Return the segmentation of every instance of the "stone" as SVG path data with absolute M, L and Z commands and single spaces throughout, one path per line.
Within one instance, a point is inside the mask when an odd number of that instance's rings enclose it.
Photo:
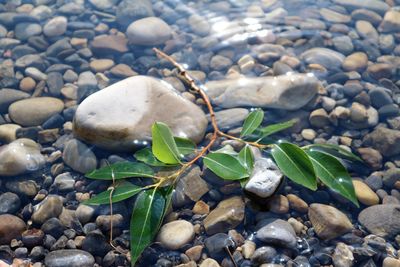
M 28 93 L 13 89 L 1 89 L 0 92 L 0 113 L 5 114 L 3 113 L 7 113 L 9 106 L 13 103 L 19 100 L 25 99 L 30 97 L 30 95 Z
M 346 57 L 343 62 L 342 66 L 345 71 L 362 71 L 367 67 L 368 61 L 368 56 L 363 52 L 356 52 Z
M 64 107 L 64 103 L 60 100 L 56 98 L 48 97 L 39 97 L 35 98 L 32 98 L 20 100 L 10 105 L 9 110 L 9 114 L 11 119 L 18 124 L 24 126 L 35 126 L 40 125 L 52 116 L 61 112 Z
M 386 257 L 383 261 L 383 263 L 382 267 L 400 267 L 400 260 L 398 259 L 396 259 L 391 257 Z
M 156 17 L 148 17 L 141 19 L 137 20 L 130 24 L 127 30 L 126 34 L 130 43 L 135 45 L 152 46 L 159 45 L 164 43 L 172 37 L 172 30 L 168 24 L 161 19 Z
M 34 223 L 38 224 L 42 224 L 49 219 L 54 217 L 58 217 L 61 213 L 63 209 L 63 203 L 60 197 L 55 195 L 49 195 L 43 200 L 41 202 L 34 206 L 34 210 L 31 218 Z
M 220 266 L 217 261 L 213 260 L 215 259 L 208 258 L 204 260 L 204 262 L 203 260 L 199 266 L 200 267 L 220 267 Z
M 262 227 L 257 231 L 256 236 L 259 240 L 265 243 L 276 245 L 289 248 L 295 248 L 297 243 L 296 234 L 292 226 L 286 221 L 280 219 L 276 219 L 271 222 L 267 221 L 266 225 Z
M 366 184 L 363 182 L 359 180 L 353 180 L 353 184 L 357 198 L 362 204 L 369 206 L 379 204 L 379 198 L 377 194 Z
M 98 35 L 100 36 L 96 36 L 90 44 L 93 52 L 101 55 L 110 53 L 111 54 L 118 54 L 125 53 L 129 50 L 127 45 L 128 41 L 125 36 L 119 35 Z
M 44 73 L 38 69 L 34 67 L 29 67 L 25 69 L 25 74 L 30 77 L 31 77 L 36 80 L 40 81 L 43 80 L 47 80 L 48 75 Z
M 23 138 L 14 141 L 7 145 L 0 146 L 0 176 L 12 176 L 22 174 L 26 172 L 38 170 L 44 166 L 45 160 L 44 156 L 40 153 L 40 149 L 39 145 L 32 140 Z
M 400 143 L 400 131 L 381 127 L 378 127 L 372 132 L 365 136 L 363 142 L 364 146 L 371 146 L 375 149 L 379 151 L 383 156 L 388 157 L 400 154 L 400 146 L 396 145 Z
M 114 66 L 114 61 L 110 59 L 96 59 L 92 61 L 91 61 L 89 65 L 92 71 L 97 72 L 103 72 L 110 69 L 110 68 Z
M 20 196 L 22 199 L 31 198 L 35 197 L 38 191 L 39 187 L 36 182 L 32 180 L 28 180 L 25 178 L 19 179 L 12 179 L 6 182 L 5 187 L 10 191 Z
M 40 35 L 42 32 L 42 28 L 40 25 L 40 24 L 28 22 L 22 22 L 24 23 L 19 23 L 15 26 L 15 30 L 14 28 L 16 38 L 20 40 L 26 40 L 30 37 L 37 35 Z
M 76 249 L 62 249 L 60 250 L 52 251 L 47 254 L 44 260 L 45 265 L 48 267 L 62 267 L 66 266 L 73 267 L 91 267 L 94 265 L 95 261 L 94 257 L 89 253 L 85 251 Z
M 395 186 L 396 182 L 400 181 L 400 168 L 389 168 L 384 174 L 382 178 L 383 184 L 391 188 Z
M 374 11 L 382 15 L 390 8 L 389 5 L 384 2 L 377 0 L 334 0 L 333 2 L 339 5 L 340 6 L 342 6 L 351 11 L 358 9 L 366 9 Z
M 362 38 L 376 42 L 378 41 L 379 37 L 379 35 L 377 31 L 373 25 L 370 22 L 362 20 L 360 20 L 356 22 L 356 29 L 358 33 Z
M 390 95 L 382 88 L 374 88 L 367 93 L 369 94 L 371 101 L 371 103 L 374 107 L 379 108 L 384 107 L 382 106 L 388 105 L 393 103 L 393 101 Z
M 188 22 L 192 31 L 196 34 L 202 36 L 206 36 L 209 34 L 211 27 L 211 26 L 208 20 L 202 16 L 201 16 L 197 14 L 193 14 L 189 17 Z
M 0 142 L 2 142 L 6 144 L 16 140 L 16 133 L 19 128 L 21 128 L 22 127 L 16 124 L 3 124 L 1 125 L 0 126 Z
M 197 143 L 202 140 L 207 126 L 207 120 L 203 112 L 199 107 L 177 94 L 173 89 L 157 79 L 145 76 L 135 76 L 114 84 L 88 97 L 81 103 L 76 111 L 74 122 L 74 132 L 77 137 L 87 142 L 102 148 L 117 151 L 127 151 L 151 140 L 151 125 L 156 121 L 164 122 L 170 127 L 174 135 L 184 137 L 191 139 Z
M 220 71 L 226 70 L 228 68 L 233 64 L 232 60 L 226 57 L 220 55 L 216 55 L 211 58 L 210 65 L 211 69 L 215 70 Z
M 379 25 L 382 20 L 382 17 L 377 13 L 373 11 L 365 9 L 355 9 L 351 14 L 352 18 L 354 21 L 361 20 L 369 21 L 372 25 L 377 26 Z
M 30 77 L 24 77 L 20 82 L 19 86 L 21 90 L 25 92 L 29 92 L 33 90 L 36 86 L 36 83 L 34 79 Z
M 154 14 L 151 1 L 147 0 L 137 0 L 133 1 L 127 0 L 123 0 L 118 4 L 116 12 L 117 22 L 121 25 L 126 27 L 134 21 L 143 18 L 154 16 Z
M 246 259 L 250 259 L 253 255 L 256 249 L 256 245 L 253 241 L 247 240 L 246 240 L 244 244 L 241 246 L 243 257 Z
M 272 212 L 278 214 L 286 214 L 289 210 L 289 202 L 286 196 L 280 195 L 273 195 L 269 200 L 267 204 L 267 209 Z
M 330 240 L 342 235 L 352 230 L 353 226 L 352 224 L 346 215 L 337 209 L 331 206 L 323 204 L 314 203 L 309 206 L 308 215 L 315 232 L 322 239 L 326 240 Z
M 358 221 L 371 233 L 384 238 L 390 238 L 395 236 L 400 233 L 400 205 L 386 204 L 382 205 L 375 205 L 367 208 L 361 211 L 358 217 Z
M 187 197 L 192 201 L 197 201 L 210 190 L 209 186 L 208 185 L 201 177 L 201 172 L 200 167 L 196 166 L 189 169 L 182 175 L 177 183 L 175 193 L 177 193 L 177 191 L 182 191 L 186 197 Z
M 290 208 L 298 212 L 302 213 L 306 213 L 308 210 L 308 204 L 302 199 L 298 196 L 294 194 L 288 194 L 287 197 L 289 202 Z
M 255 161 L 253 170 L 248 181 L 245 186 L 245 190 L 262 198 L 267 198 L 274 194 L 281 183 L 283 179 L 283 175 L 278 168 L 271 159 L 264 158 L 260 158 Z
M 49 93 L 53 96 L 59 96 L 64 85 L 62 74 L 58 72 L 50 72 L 48 75 L 47 81 L 46 81 Z
M 89 0 L 90 3 L 96 8 L 100 10 L 105 10 L 109 9 L 118 4 L 119 1 L 117 0 Z
M 19 197 L 15 194 L 10 192 L 6 192 L 0 195 L 0 215 L 5 214 L 15 214 L 19 209 L 21 205 L 21 201 Z
M 295 110 L 300 108 L 307 104 L 316 94 L 320 85 L 318 79 L 311 74 L 293 74 L 291 75 L 284 75 L 273 77 L 243 78 L 239 78 L 217 81 L 206 82 L 205 86 L 208 94 L 214 104 L 223 108 L 230 108 L 247 106 L 291 110 Z
M 399 32 L 400 30 L 400 12 L 397 10 L 396 10 L 393 9 L 386 12 L 382 22 L 379 27 L 379 30 L 382 32 Z
M 203 249 L 203 246 L 201 245 L 198 245 L 194 246 L 185 251 L 185 253 L 189 258 L 190 260 L 197 261 L 201 258 L 202 253 Z
M 262 263 L 269 262 L 273 262 L 274 259 L 277 255 L 278 254 L 275 248 L 270 246 L 264 246 L 257 248 L 251 258 L 251 262 L 257 266 L 264 267 L 265 264 Z M 277 266 L 272 266 L 275 267 Z
M 333 254 L 332 259 L 334 266 L 341 267 L 352 267 L 353 265 L 354 258 L 353 253 L 350 247 L 345 244 L 346 243 L 339 242 L 336 246 L 335 250 Z
M 53 187 L 62 192 L 68 191 L 72 191 L 74 188 L 75 183 L 75 179 L 72 177 L 71 173 L 68 172 L 57 175 L 55 178 L 52 187 Z
M 24 221 L 18 217 L 10 214 L 2 214 L 4 215 L 0 215 L 0 245 L 9 245 L 12 239 L 15 239 L 21 237 L 22 232 L 26 229 L 26 225 Z
M 46 36 L 51 37 L 59 36 L 63 35 L 66 31 L 67 27 L 67 18 L 62 16 L 58 16 L 53 18 L 46 23 L 43 28 L 43 32 Z
M 249 113 L 248 109 L 240 108 L 233 108 L 231 109 L 226 109 L 219 111 L 215 112 L 215 116 L 217 123 L 220 128 L 220 129 L 224 129 L 231 128 L 235 126 L 242 125 L 243 121 L 245 120 Z M 210 116 L 208 114 L 207 117 L 210 122 L 211 122 Z
M 382 156 L 379 151 L 369 147 L 365 147 L 367 148 L 360 148 L 357 150 L 363 160 L 374 170 L 379 170 L 382 166 L 383 157 Z
M 342 64 L 345 58 L 346 57 L 342 54 L 333 50 L 326 48 L 313 48 L 306 51 L 299 56 L 308 64 L 317 64 L 322 66 L 326 68 L 326 69 L 339 68 Z
M 368 115 L 367 110 L 365 106 L 359 103 L 355 102 L 353 102 L 350 109 L 350 117 L 351 121 L 356 122 L 364 122 L 368 120 Z
M 216 208 L 210 212 L 204 220 L 204 226 L 206 231 L 208 235 L 211 235 L 217 233 L 225 232 L 229 229 L 231 229 L 239 225 L 243 221 L 244 217 L 244 211 L 245 205 L 241 197 L 236 196 L 224 200 L 220 202 Z
M 164 248 L 171 250 L 177 250 L 186 244 L 190 243 L 193 239 L 195 235 L 194 229 L 193 225 L 189 222 L 184 220 L 176 220 L 178 221 L 173 221 L 166 224 L 162 226 L 158 234 L 157 239 L 161 244 Z
M 123 64 L 119 64 L 111 68 L 110 73 L 115 76 L 118 77 L 123 78 L 127 78 L 132 76 L 139 75 L 134 71 L 133 71 L 129 65 Z
M 90 148 L 80 141 L 76 139 L 70 139 L 66 144 L 64 148 L 63 154 L 63 158 L 64 162 L 74 170 L 84 174 L 93 170 L 97 167 L 97 159 L 95 155 Z
M 372 77 L 374 79 L 379 80 L 383 78 L 392 78 L 393 66 L 392 64 L 384 63 L 377 63 L 369 66 L 368 65 L 367 71 L 371 78 Z
M 319 12 L 324 19 L 329 22 L 336 23 L 347 23 L 351 21 L 351 17 L 348 15 L 343 14 L 327 8 L 322 8 Z

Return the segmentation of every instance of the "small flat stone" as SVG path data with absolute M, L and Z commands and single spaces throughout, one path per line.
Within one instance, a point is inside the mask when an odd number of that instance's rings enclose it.
M 362 210 L 358 217 L 358 221 L 371 233 L 385 238 L 390 238 L 395 236 L 400 233 L 400 205 L 387 204 L 383 205 L 375 205 Z
M 187 244 L 193 240 L 195 234 L 193 225 L 189 222 L 184 220 L 176 220 L 178 221 L 173 221 L 166 224 L 162 226 L 158 234 L 157 239 L 161 244 L 163 246 L 167 249 L 176 250 Z
M 63 209 L 63 203 L 60 197 L 55 195 L 49 195 L 42 201 L 36 205 L 34 206 L 34 210 L 31 218 L 33 222 L 38 224 L 42 224 L 49 219 L 54 217 L 58 217 L 61 213 Z
M 137 45 L 146 45 L 150 46 L 162 44 L 171 38 L 172 34 L 172 30 L 168 24 L 161 19 L 156 17 L 149 17 L 141 19 L 135 21 L 131 24 L 129 26 L 126 34 L 128 38 L 130 43 Z
M 295 248 L 297 243 L 296 234 L 294 230 L 290 224 L 286 221 L 278 219 L 268 223 L 259 229 L 256 234 L 257 239 L 258 239 L 265 243 L 281 246 L 289 248 Z
M 359 180 L 353 180 L 353 185 L 355 189 L 356 195 L 359 201 L 363 204 L 369 206 L 379 204 L 379 198 L 377 194 L 366 184 Z
M 85 251 L 81 250 L 73 249 L 62 249 L 60 250 L 52 251 L 46 255 L 44 262 L 46 266 L 51 267 L 63 267 L 67 266 L 72 267 L 91 267 L 94 265 L 95 261 L 94 257 L 89 253 Z

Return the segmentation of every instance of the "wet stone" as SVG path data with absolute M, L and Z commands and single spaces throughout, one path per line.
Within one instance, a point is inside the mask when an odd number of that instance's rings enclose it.
M 25 222 L 23 220 L 16 216 L 8 214 L 2 214 L 4 215 L 0 215 L 0 245 L 8 245 L 12 239 L 20 237 L 22 232 L 25 230 L 26 226 Z
M 183 220 L 179 220 L 170 222 L 162 226 L 158 234 L 157 239 L 165 248 L 172 250 L 176 250 L 187 244 L 193 240 L 195 234 L 193 226 L 190 222 Z
M 256 238 L 265 243 L 284 247 L 291 248 L 295 248 L 297 243 L 296 234 L 294 230 L 290 224 L 286 221 L 280 219 L 274 220 L 272 218 L 272 221 L 268 220 L 265 222 L 259 222 L 265 224 L 257 231 Z
M 19 197 L 15 194 L 10 192 L 7 192 L 0 195 L 0 215 L 3 214 L 15 214 L 19 209 L 21 205 L 21 201 Z
M 358 217 L 359 222 L 370 232 L 381 237 L 392 237 L 400 233 L 400 222 L 399 218 L 400 214 L 400 205 L 394 205 L 389 204 L 385 205 L 375 205 L 362 210 Z
M 38 204 L 34 206 L 34 211 L 31 218 L 34 223 L 38 224 L 42 224 L 47 220 L 53 217 L 58 217 L 61 213 L 63 208 L 63 204 L 61 199 L 59 196 L 53 195 L 49 195 L 42 201 Z
M 46 255 L 45 262 L 46 266 L 51 267 L 61 267 L 65 266 L 78 267 L 92 267 L 95 261 L 94 257 L 89 253 L 85 251 L 81 250 L 73 249 L 67 250 L 61 250 L 53 251 Z
M 90 148 L 83 143 L 76 139 L 72 139 L 67 142 L 64 149 L 63 154 L 63 158 L 64 162 L 74 170 L 82 173 L 86 173 L 93 170 L 97 167 L 97 159 L 95 155 Z

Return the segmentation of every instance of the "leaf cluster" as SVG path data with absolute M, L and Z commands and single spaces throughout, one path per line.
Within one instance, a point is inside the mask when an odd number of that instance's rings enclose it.
M 194 162 L 187 159 L 187 156 L 195 154 L 197 150 L 196 145 L 188 139 L 178 137 L 174 137 L 169 127 L 165 123 L 157 122 L 152 125 L 152 146 L 138 151 L 134 154 L 137 162 L 119 162 L 99 169 L 86 174 L 87 178 L 113 181 L 113 185 L 108 190 L 98 194 L 85 202 L 92 205 L 114 203 L 136 196 L 130 224 L 131 250 L 131 262 L 133 267 L 143 251 L 154 239 L 170 204 L 175 182 L 184 171 Z M 269 153 L 283 174 L 294 182 L 311 190 L 316 190 L 319 182 L 340 194 L 358 206 L 358 202 L 356 197 L 351 178 L 340 159 L 361 161 L 357 156 L 337 146 L 322 144 L 317 144 L 304 147 L 300 147 L 288 142 L 274 141 L 269 137 L 278 132 L 292 127 L 295 122 L 291 121 L 261 127 L 265 113 L 261 110 L 255 110 L 248 115 L 243 125 L 239 140 L 245 144 L 238 153 L 219 150 L 202 154 L 203 164 L 214 173 L 223 179 L 239 181 L 243 187 L 253 172 L 254 158 L 252 151 L 252 146 L 258 149 L 262 148 L 265 153 Z M 146 187 L 125 178 L 136 178 L 151 179 L 152 183 Z M 168 175 L 160 176 L 158 170 L 171 170 Z

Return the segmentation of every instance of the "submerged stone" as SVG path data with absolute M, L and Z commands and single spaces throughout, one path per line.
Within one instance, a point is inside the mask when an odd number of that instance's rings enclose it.
M 370 233 L 386 238 L 394 237 L 400 233 L 400 205 L 386 204 L 388 205 L 376 205 L 369 207 L 365 209 L 359 214 L 358 219 L 359 221 Z
M 126 151 L 144 144 L 151 140 L 151 127 L 153 123 L 157 121 L 166 123 L 171 129 L 174 135 L 191 139 L 196 142 L 200 142 L 203 138 L 207 125 L 207 120 L 203 111 L 197 106 L 179 95 L 172 87 L 160 80 L 151 77 L 143 76 L 136 76 L 121 81 L 89 96 L 80 104 L 76 112 L 74 120 L 74 132 L 77 137 L 87 142 L 95 145 L 101 148 L 118 151 Z
M 241 78 L 217 81 L 213 81 L 206 83 L 207 93 L 215 105 L 225 108 L 229 108 L 247 106 L 291 110 L 295 110 L 300 108 L 307 104 L 316 94 L 321 85 L 316 77 L 311 74 L 287 74 L 274 77 Z

